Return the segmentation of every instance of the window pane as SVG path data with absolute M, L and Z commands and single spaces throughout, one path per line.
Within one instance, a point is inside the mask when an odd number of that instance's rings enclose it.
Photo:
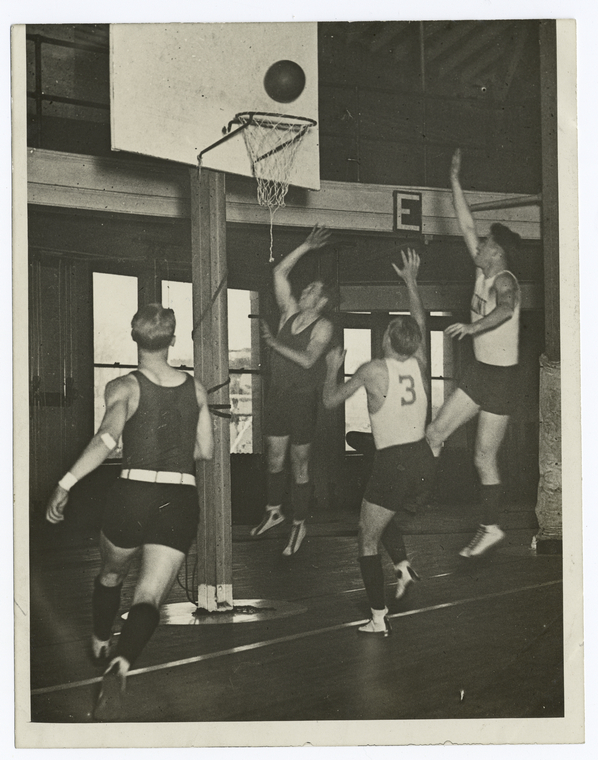
M 253 397 L 260 398 L 256 390 L 256 376 L 247 373 L 231 375 L 230 395 L 231 413 L 230 448 L 231 453 L 253 453 L 254 449 L 253 441 L 254 437 L 253 426 L 254 407 Z
M 261 447 L 261 437 L 258 424 L 260 415 L 261 381 L 259 375 L 231 372 L 230 400 L 231 412 L 230 449 L 232 453 L 257 453 Z M 259 324 L 250 318 L 252 311 L 252 302 L 256 303 L 257 294 L 244 290 L 229 289 L 227 293 L 228 297 L 228 323 L 229 363 L 230 369 L 259 369 Z
M 444 341 L 445 337 L 443 331 L 431 331 L 430 336 L 431 364 L 431 373 L 432 377 L 442 377 L 445 375 L 444 368 Z
M 434 420 L 445 400 L 445 380 L 432 380 L 431 382 L 431 391 L 432 395 L 431 402 L 431 416 Z
M 171 365 L 177 367 L 182 366 L 193 367 L 193 348 L 192 331 L 193 327 L 192 284 L 187 282 L 169 281 L 162 281 L 162 305 L 166 308 L 171 308 L 175 311 L 176 325 L 176 341 L 174 346 L 170 348 L 168 357 Z
M 137 309 L 138 300 L 137 293 L 137 277 L 93 272 L 94 354 L 94 363 L 106 364 L 137 365 L 137 352 L 136 345 L 131 338 L 131 320 Z M 94 367 L 94 431 L 97 431 L 105 412 L 104 394 L 106 385 L 110 380 L 126 374 L 131 371 L 130 367 L 123 366 L 114 368 Z M 120 440 L 117 447 L 109 454 L 108 458 L 119 458 L 122 453 Z
M 230 433 L 231 453 L 250 453 L 259 451 L 260 446 L 255 444 L 258 434 L 253 415 L 259 415 L 260 406 L 259 401 L 261 392 L 260 377 L 251 374 L 231 372 L 230 377 L 231 428 Z M 251 291 L 227 289 L 228 315 L 229 369 L 259 369 L 259 329 L 249 317 L 252 310 L 252 297 L 256 297 Z M 193 303 L 191 283 L 165 280 L 162 284 L 162 302 L 164 306 L 174 310 L 177 322 L 175 346 L 170 349 L 169 360 L 170 365 L 193 367 Z
M 345 375 L 351 375 L 364 363 L 371 359 L 371 330 L 363 328 L 346 328 L 344 331 L 344 346 L 347 353 L 345 359 Z
M 344 345 L 347 352 L 345 360 L 345 376 L 350 376 L 363 364 L 371 359 L 371 330 L 363 328 L 345 328 L 344 333 Z M 354 395 L 345 402 L 345 434 L 351 431 L 372 432 L 367 407 L 367 396 L 364 388 L 360 388 Z M 345 441 L 345 450 L 352 450 L 350 446 Z
M 131 337 L 131 321 L 138 308 L 137 285 L 136 277 L 93 272 L 93 279 L 94 359 L 94 363 L 104 363 L 137 364 L 137 348 Z
M 250 318 L 251 308 L 251 291 L 228 289 L 228 318 L 229 340 L 229 352 L 231 367 L 240 368 L 253 368 L 251 332 L 252 322 Z

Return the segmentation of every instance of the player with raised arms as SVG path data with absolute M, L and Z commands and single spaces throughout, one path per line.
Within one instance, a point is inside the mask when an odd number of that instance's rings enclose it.
M 303 244 L 286 256 L 274 269 L 274 292 L 280 312 L 280 317 L 277 335 L 273 336 L 266 324 L 262 323 L 264 341 L 272 350 L 270 387 L 265 407 L 265 432 L 267 439 L 267 506 L 261 523 L 251 530 L 251 536 L 258 537 L 285 520 L 281 507 L 286 487 L 285 461 L 290 448 L 292 476 L 292 492 L 293 522 L 288 543 L 283 552 L 283 556 L 291 556 L 297 552 L 306 534 L 305 521 L 307 517 L 311 493 L 309 473 L 309 460 L 312 440 L 315 433 L 317 409 L 325 373 L 324 354 L 329 345 L 333 332 L 332 323 L 322 313 L 330 301 L 332 294 L 323 281 L 315 280 L 304 288 L 298 300 L 293 295 L 289 278 L 290 273 L 300 259 L 310 251 L 320 249 L 328 243 L 330 231 L 316 224 Z
M 333 408 L 343 403 L 361 387 L 365 387 L 376 452 L 371 476 L 363 498 L 359 522 L 358 543 L 360 568 L 372 615 L 370 621 L 358 629 L 362 633 L 388 635 L 391 631 L 385 599 L 383 570 L 379 546 L 385 531 L 393 519 L 401 534 L 401 556 L 393 557 L 397 579 L 396 596 L 400 598 L 416 575 L 409 562 L 402 536 L 412 524 L 418 504 L 431 486 L 434 473 L 434 458 L 425 438 L 429 383 L 425 345 L 425 314 L 416 281 L 420 260 L 415 252 L 410 249 L 402 253 L 403 269 L 393 266 L 408 288 L 411 316 L 399 316 L 391 321 L 383 337 L 384 358 L 373 360 L 362 365 L 346 383 L 338 383 L 338 372 L 344 360 L 344 352 L 335 347 L 327 356 L 327 374 L 324 389 L 324 406 Z M 396 548 L 396 529 L 394 542 Z
M 197 532 L 199 508 L 195 477 L 195 460 L 207 460 L 213 457 L 214 442 L 211 417 L 204 387 L 186 373 L 171 367 L 167 361 L 168 350 L 175 340 L 175 314 L 159 304 L 149 304 L 138 311 L 132 319 L 132 337 L 138 346 L 138 369 L 107 384 L 105 392 L 106 411 L 97 432 L 70 470 L 59 482 L 48 503 L 46 517 L 51 524 L 63 521 L 70 487 L 101 464 L 123 436 L 122 472 L 108 493 L 100 537 L 101 568 L 95 580 L 92 598 L 93 635 L 91 641 L 92 656 L 96 662 L 108 664 L 94 713 L 96 720 L 117 720 L 120 715 L 128 672 L 153 634 L 159 622 L 159 610 L 170 590 Z M 122 584 L 137 553 L 141 555 L 141 565 L 130 610 L 115 648 L 111 642 L 113 624 L 120 607 Z
M 518 281 L 509 268 L 509 260 L 518 250 L 521 237 L 500 223 L 492 224 L 488 237 L 480 239 L 460 181 L 461 151 L 457 150 L 453 156 L 450 174 L 454 205 L 461 232 L 476 268 L 475 286 L 471 304 L 471 324 L 456 323 L 446 329 L 446 334 L 460 340 L 468 335 L 472 335 L 475 359 L 467 369 L 456 390 L 443 405 L 437 416 L 427 428 L 426 435 L 435 456 L 439 456 L 444 442 L 459 427 L 478 414 L 478 424 L 474 456 L 474 463 L 481 482 L 481 524 L 473 539 L 460 553 L 465 558 L 478 557 L 504 538 L 504 533 L 499 526 L 500 518 L 501 479 L 498 464 L 498 454 L 518 393 L 518 350 L 521 297 Z

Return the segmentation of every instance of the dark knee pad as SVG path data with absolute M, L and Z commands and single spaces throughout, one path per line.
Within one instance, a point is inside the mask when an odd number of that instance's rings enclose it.
M 121 633 L 115 652 L 115 656 L 122 656 L 129 662 L 131 667 L 153 634 L 158 625 L 160 616 L 157 608 L 147 603 L 141 603 L 132 606 L 129 612 Z
M 114 587 L 107 587 L 100 583 L 99 576 L 94 579 L 94 587 L 92 597 L 92 608 L 93 630 L 94 635 L 99 639 L 106 642 L 110 638 L 112 631 L 112 626 L 120 606 L 122 583 Z

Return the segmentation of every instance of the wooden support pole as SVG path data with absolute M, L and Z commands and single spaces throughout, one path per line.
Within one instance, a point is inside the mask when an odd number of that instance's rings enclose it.
M 227 326 L 227 288 L 225 175 L 219 172 L 195 169 L 190 171 L 191 189 L 193 315 L 194 366 L 196 375 L 208 390 L 216 388 L 209 396 L 209 402 L 220 407 L 217 411 L 226 412 L 229 401 L 228 331 Z M 209 611 L 225 611 L 233 607 L 230 460 L 230 427 L 228 417 L 214 415 L 215 448 L 214 460 L 201 463 L 197 467 L 200 516 L 197 544 L 198 552 L 198 606 Z

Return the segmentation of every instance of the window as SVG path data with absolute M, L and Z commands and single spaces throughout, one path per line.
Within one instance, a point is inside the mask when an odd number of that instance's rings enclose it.
M 371 349 L 371 330 L 367 328 L 344 328 L 344 345 L 346 352 L 344 374 L 346 380 L 354 374 L 358 367 L 372 358 Z M 345 436 L 349 431 L 371 432 L 371 428 L 367 405 L 366 389 L 362 387 L 350 398 L 345 403 Z M 345 441 L 345 450 L 352 450 L 350 446 Z
M 193 355 L 193 342 L 192 335 L 193 325 L 192 284 L 187 282 L 171 281 L 162 281 L 162 303 L 165 308 L 171 308 L 175 311 L 176 325 L 175 333 L 176 337 L 175 345 L 169 349 L 168 359 L 171 366 L 187 368 L 190 374 L 193 375 L 194 362 Z
M 250 315 L 258 312 L 257 293 L 244 290 L 229 289 L 227 293 L 228 303 L 228 329 L 230 386 L 229 391 L 231 408 L 230 453 L 258 453 L 261 449 L 261 426 L 260 422 L 261 406 L 261 381 L 259 365 L 259 322 Z M 176 342 L 169 354 L 169 362 L 174 366 L 187 368 L 191 375 L 194 367 L 192 332 L 193 320 L 192 283 L 164 280 L 162 284 L 162 299 L 163 305 L 174 310 L 177 319 Z
M 453 320 L 449 312 L 433 312 L 430 316 L 430 363 L 431 385 L 431 419 L 435 418 L 443 404 L 453 390 L 453 340 L 445 335 L 444 330 Z
M 94 371 L 94 431 L 97 431 L 105 412 L 104 393 L 106 384 L 112 379 L 126 374 L 137 366 L 137 352 L 136 345 L 131 338 L 131 319 L 137 310 L 138 296 L 138 286 L 136 277 L 93 272 Z M 119 458 L 123 452 L 120 444 L 110 453 L 109 458 Z
M 259 321 L 251 316 L 258 313 L 258 294 L 249 291 L 228 289 L 229 366 L 231 379 L 230 392 L 231 414 L 231 436 L 230 447 L 231 453 L 257 453 L 261 451 L 261 379 L 259 367 Z
M 431 411 L 432 419 L 435 418 L 444 402 L 445 398 L 444 357 L 444 343 L 445 337 L 443 332 L 439 331 L 431 331 L 430 336 L 431 368 Z

